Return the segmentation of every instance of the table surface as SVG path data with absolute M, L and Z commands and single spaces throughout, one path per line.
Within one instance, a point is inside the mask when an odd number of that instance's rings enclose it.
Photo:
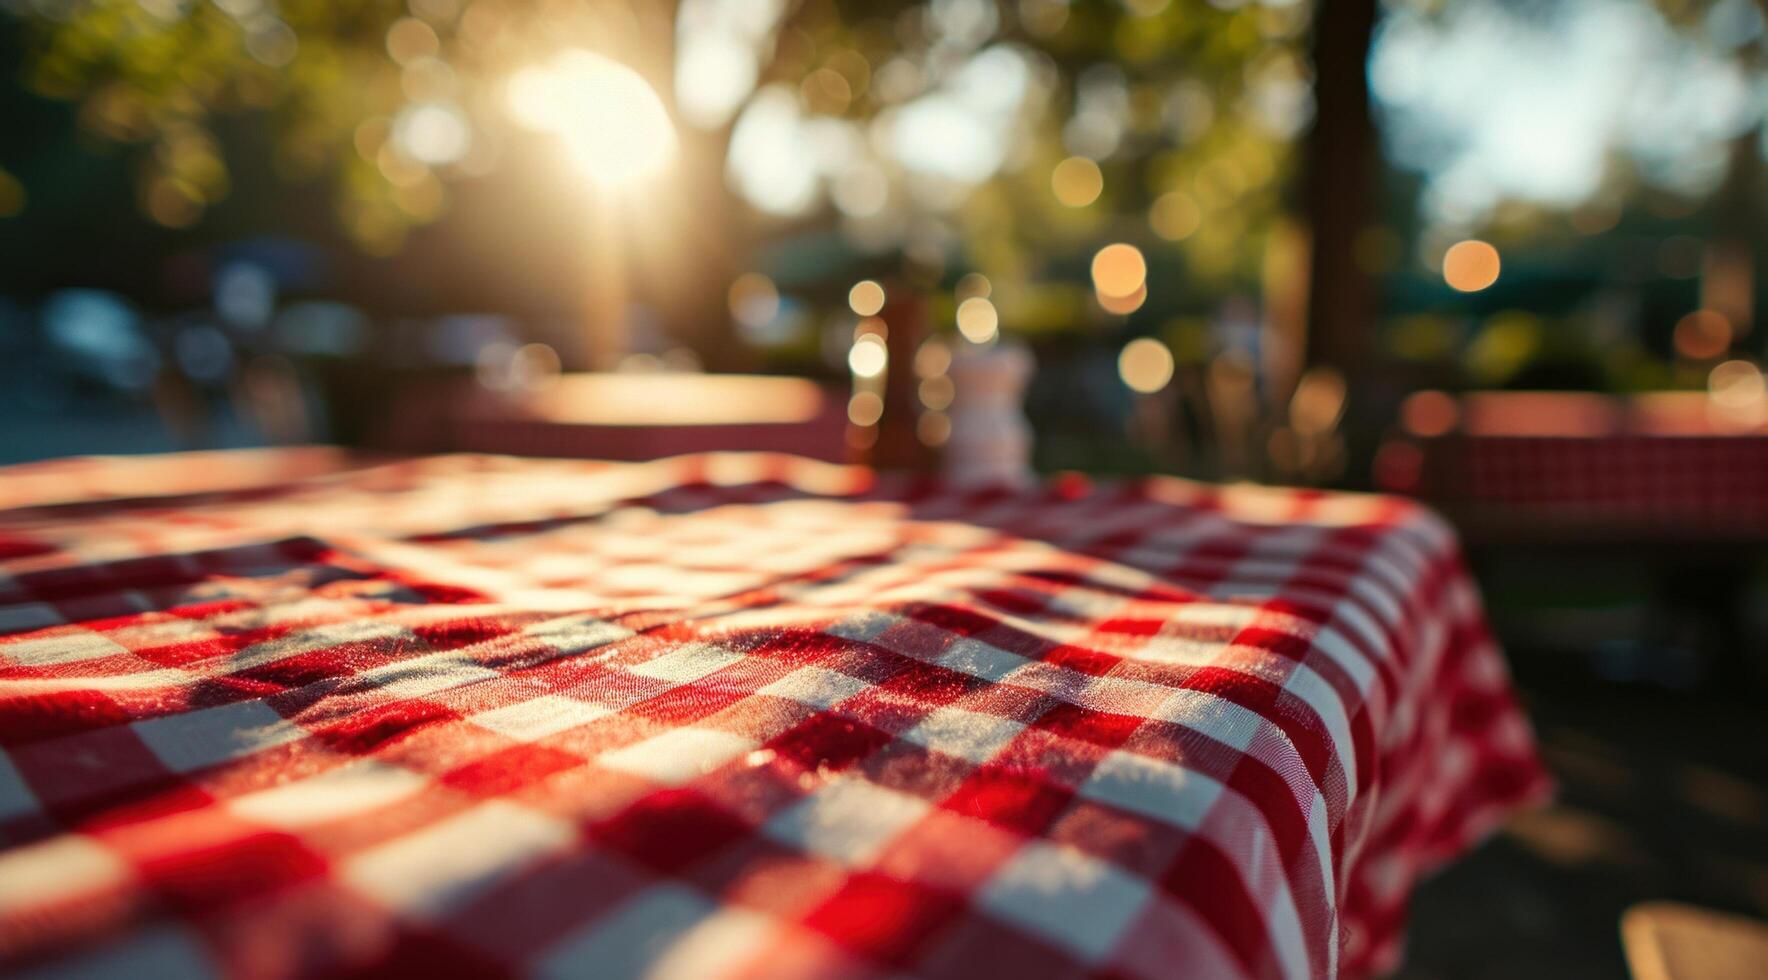
M 309 451 L 59 462 L 1 471 L 0 634 L 0 966 L 123 976 L 455 973 L 624 976 L 1357 976 L 1395 965 L 1412 883 L 1548 788 L 1451 530 L 1427 510 L 1394 498 L 1204 485 L 1169 479 L 962 488 L 777 455 L 704 455 L 636 465 L 454 456 L 376 463 Z
M 1421 495 L 1449 513 L 1472 544 L 1516 548 L 1594 548 L 1634 553 L 1699 548 L 1715 554 L 1758 547 L 1768 535 L 1768 426 L 1758 405 L 1743 417 L 1701 392 L 1664 392 L 1623 397 L 1577 392 L 1474 392 L 1455 398 L 1439 392 L 1415 393 L 1401 412 L 1406 434 L 1390 441 L 1377 458 L 1377 481 L 1386 488 Z

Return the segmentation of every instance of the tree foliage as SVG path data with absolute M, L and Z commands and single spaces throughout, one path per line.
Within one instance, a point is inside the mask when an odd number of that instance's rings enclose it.
M 1207 3 L 1202 0 L 937 0 L 931 3 L 803 0 L 787 4 L 764 38 L 755 92 L 795 92 L 804 118 L 847 122 L 874 153 L 885 121 L 949 79 L 982 49 L 1009 48 L 1030 64 L 1037 93 L 1014 119 L 1005 163 L 977 184 L 927 194 L 927 177 L 880 153 L 901 240 L 955 237 L 972 265 L 1014 278 L 1034 278 L 1038 261 L 1108 236 L 1174 242 L 1195 274 L 1221 280 L 1256 273 L 1261 230 L 1279 208 L 1293 140 L 1309 114 L 1309 76 L 1301 45 L 1311 12 L 1305 3 Z M 228 164 L 214 124 L 228 114 L 255 113 L 273 119 L 277 167 L 291 180 L 322 178 L 334 183 L 340 220 L 371 252 L 395 249 L 406 227 L 441 216 L 452 178 L 493 172 L 511 129 L 502 94 L 511 74 L 564 46 L 588 46 L 634 64 L 669 98 L 678 40 L 671 5 L 581 0 L 234 0 L 38 0 L 23 10 L 34 31 L 27 78 L 37 92 L 80 101 L 83 124 L 106 138 L 140 145 L 139 196 L 144 212 L 164 224 L 188 225 L 229 192 Z M 394 137 L 417 106 L 446 105 L 471 127 L 470 149 L 455 160 L 418 160 Z M 1051 193 L 1052 170 L 1075 154 L 1096 160 L 1105 181 L 1096 202 L 1067 207 Z M 815 207 L 786 223 L 854 223 L 829 204 L 825 188 Z M 728 121 L 709 136 L 719 151 L 730 137 Z

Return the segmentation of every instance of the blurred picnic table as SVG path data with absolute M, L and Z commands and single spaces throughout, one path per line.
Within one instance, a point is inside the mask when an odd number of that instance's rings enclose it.
M 1735 545 L 1768 537 L 1768 419 L 1753 413 L 1732 413 L 1705 392 L 1671 392 L 1624 397 L 1572 392 L 1476 392 L 1457 396 L 1432 391 L 1413 394 L 1402 408 L 1402 431 L 1382 449 L 1376 480 L 1385 489 L 1416 494 L 1451 514 L 1466 536 L 1477 543 L 1579 545 L 1634 548 L 1654 546 Z

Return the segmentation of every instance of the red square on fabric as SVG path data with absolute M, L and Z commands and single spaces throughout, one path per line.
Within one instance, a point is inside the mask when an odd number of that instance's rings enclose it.
M 769 742 L 767 746 L 775 752 L 777 759 L 794 764 L 802 770 L 836 770 L 845 768 L 874 753 L 892 741 L 893 735 L 859 721 L 829 713 L 822 713 L 813 716 Z
M 74 691 L 59 692 L 52 698 L 22 697 L 0 697 L 0 745 L 13 746 L 121 725 L 133 720 L 132 713 L 99 691 Z M 10 679 L 20 679 L 42 673 L 40 669 L 20 669 L 8 672 Z M 21 749 L 8 749 L 15 753 Z
M 1050 664 L 1071 669 L 1083 673 L 1101 676 L 1107 673 L 1120 662 L 1122 658 L 1096 650 L 1070 644 L 1066 644 L 1052 648 L 1043 656 L 1044 661 Z
M 872 873 L 854 874 L 834 895 L 803 918 L 802 924 L 827 936 L 842 946 L 877 961 L 904 966 L 912 965 L 928 940 L 955 920 L 964 903 L 954 895 Z
M 167 900 L 180 907 L 194 909 L 220 907 L 285 888 L 325 873 L 326 862 L 291 834 L 265 831 L 234 838 L 218 844 L 200 845 L 147 858 L 136 865 L 140 874 Z
M 314 732 L 317 738 L 334 750 L 354 755 L 365 755 L 385 748 L 409 737 L 425 727 L 458 719 L 458 714 L 447 707 L 424 700 L 407 700 L 373 707 L 353 713 Z
M 1060 703 L 1048 710 L 1035 722 L 1035 726 L 1061 736 L 1085 741 L 1111 748 L 1121 746 L 1144 722 L 1142 718 L 1091 710 L 1074 704 Z
M 1101 633 L 1146 637 L 1156 635 L 1166 624 L 1166 620 L 1155 618 L 1115 618 L 1099 622 L 1094 628 Z
M 688 789 L 672 789 L 651 794 L 612 818 L 591 828 L 590 835 L 603 845 L 613 848 L 647 866 L 666 873 L 677 873 L 750 834 L 749 826 L 699 793 Z
M 470 617 L 414 626 L 411 631 L 415 636 L 433 650 L 451 649 L 485 641 L 510 634 L 516 629 L 504 617 Z
M 689 683 L 675 688 L 633 706 L 628 713 L 671 727 L 688 725 L 734 704 L 746 696 L 741 690 L 713 689 Z
M 986 682 L 967 674 L 914 660 L 903 659 L 898 667 L 876 689 L 881 693 L 895 693 L 907 695 L 921 702 L 932 704 L 948 704 Z
M 942 803 L 943 807 L 957 813 L 991 822 L 1028 836 L 1038 836 L 1072 799 L 1072 792 L 1050 782 L 1034 770 L 988 765 L 974 771 L 956 791 Z
M 523 744 L 498 751 L 452 771 L 441 777 L 440 783 L 479 796 L 490 797 L 506 795 L 558 772 L 584 764 L 585 760 L 571 753 L 540 745 Z
M 180 667 L 228 656 L 248 647 L 275 639 L 292 631 L 293 626 L 274 626 L 227 632 L 184 639 L 174 642 L 133 647 L 136 656 L 148 661 L 170 667 Z

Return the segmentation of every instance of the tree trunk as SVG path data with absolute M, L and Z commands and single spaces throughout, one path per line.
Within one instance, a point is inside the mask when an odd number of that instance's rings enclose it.
M 1309 142 L 1304 205 L 1312 243 L 1308 289 L 1306 362 L 1338 368 L 1354 387 L 1367 362 L 1375 310 L 1370 279 L 1358 260 L 1358 239 L 1370 222 L 1377 157 L 1367 81 L 1367 63 L 1377 8 L 1377 0 L 1324 0 L 1316 14 L 1314 40 L 1316 114 Z

